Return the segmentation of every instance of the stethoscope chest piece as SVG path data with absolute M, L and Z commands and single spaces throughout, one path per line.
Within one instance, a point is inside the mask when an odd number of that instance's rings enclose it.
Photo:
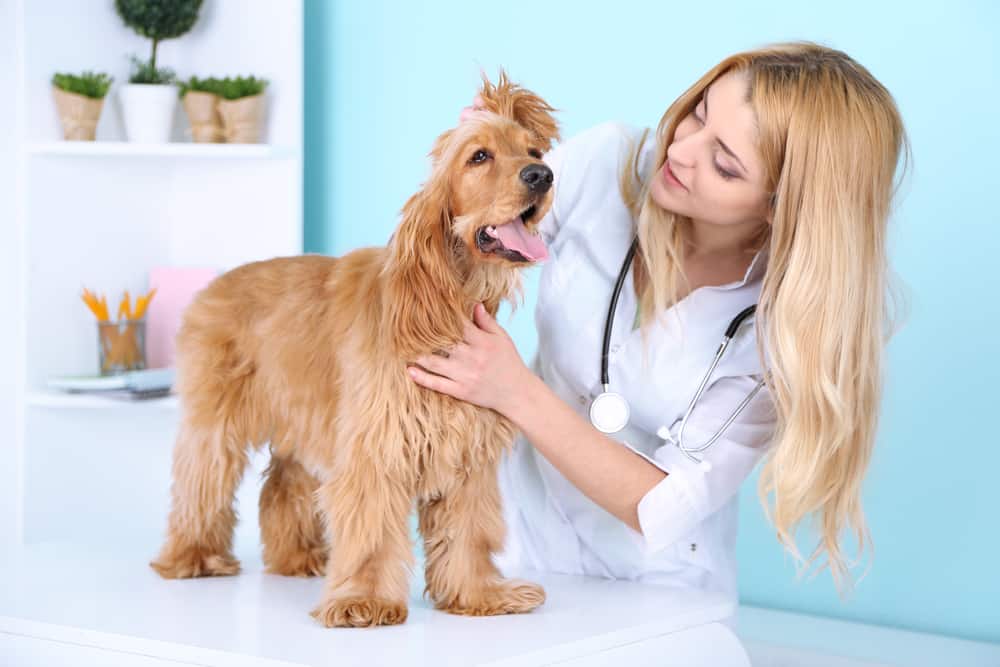
M 615 433 L 623 429 L 628 422 L 630 412 L 628 404 L 624 397 L 616 392 L 604 391 L 595 398 L 591 404 L 589 413 L 592 424 L 600 431 L 607 434 Z

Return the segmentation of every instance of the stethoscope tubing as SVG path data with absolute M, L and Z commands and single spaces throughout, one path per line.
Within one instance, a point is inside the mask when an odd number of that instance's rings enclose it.
M 628 271 L 638 247 L 638 237 L 633 240 L 627 253 L 622 267 L 617 278 L 609 307 L 604 330 L 601 364 L 601 381 L 604 391 L 608 391 L 609 379 L 609 346 L 614 317 L 617 307 L 618 300 Z
M 708 370 L 683 415 L 677 437 L 675 440 L 665 428 L 660 431 L 666 431 L 665 438 L 671 441 L 689 459 L 696 463 L 708 465 L 693 455 L 704 451 L 717 441 L 764 385 L 764 380 L 760 380 L 755 387 L 707 442 L 697 447 L 686 447 L 683 441 L 683 435 L 688 420 L 720 361 L 722 356 L 744 321 L 756 312 L 755 304 L 744 309 L 732 319 L 727 328 L 721 343 Z M 615 284 L 606 319 L 602 346 L 601 365 L 601 382 L 604 394 L 610 393 L 609 366 L 609 351 L 611 334 L 619 297 L 630 266 L 638 247 L 638 237 L 634 237 L 626 255 Z

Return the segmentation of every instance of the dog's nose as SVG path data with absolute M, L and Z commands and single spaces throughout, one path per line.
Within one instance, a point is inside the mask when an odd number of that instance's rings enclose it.
M 547 192 L 551 186 L 553 181 L 553 174 L 551 170 L 547 165 L 539 163 L 534 163 L 523 168 L 520 173 L 521 180 L 527 185 L 529 189 L 540 194 Z

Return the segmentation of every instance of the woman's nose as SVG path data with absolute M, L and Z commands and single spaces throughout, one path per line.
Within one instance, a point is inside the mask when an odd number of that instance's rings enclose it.
M 667 156 L 671 163 L 681 167 L 692 167 L 695 161 L 694 157 L 696 150 L 696 142 L 694 133 L 682 136 L 678 133 L 675 133 L 674 140 L 668 148 L 667 152 Z

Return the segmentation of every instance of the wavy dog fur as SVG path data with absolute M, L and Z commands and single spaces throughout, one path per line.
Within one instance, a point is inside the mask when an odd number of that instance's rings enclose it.
M 236 574 L 240 565 L 232 553 L 234 494 L 248 461 L 248 450 L 269 443 L 271 457 L 259 503 L 264 562 L 270 572 L 303 576 L 326 574 L 324 594 L 313 615 L 326 626 L 364 626 L 405 622 L 409 583 L 414 561 L 408 527 L 408 515 L 415 501 L 426 558 L 426 590 L 437 608 L 458 614 L 484 615 L 530 611 L 544 601 L 544 591 L 534 583 L 502 579 L 490 556 L 502 547 L 505 532 L 496 475 L 500 454 L 513 442 L 514 426 L 499 414 L 417 386 L 405 373 L 406 362 L 457 343 L 477 301 L 494 315 L 501 301 L 519 296 L 521 263 L 479 250 L 475 239 L 481 227 L 509 222 L 533 204 L 537 209 L 526 227 L 532 232 L 551 204 L 551 190 L 532 192 L 519 175 L 559 138 L 552 107 L 502 74 L 495 86 L 484 77 L 481 95 L 488 112 L 440 135 L 431 153 L 433 171 L 423 189 L 408 200 L 388 247 L 360 249 L 338 258 L 310 255 L 250 263 L 222 275 L 201 292 L 186 311 L 177 340 L 177 368 L 182 420 L 174 452 L 172 498 L 166 541 L 152 567 L 165 578 Z M 481 148 L 491 157 L 480 164 L 469 160 Z

